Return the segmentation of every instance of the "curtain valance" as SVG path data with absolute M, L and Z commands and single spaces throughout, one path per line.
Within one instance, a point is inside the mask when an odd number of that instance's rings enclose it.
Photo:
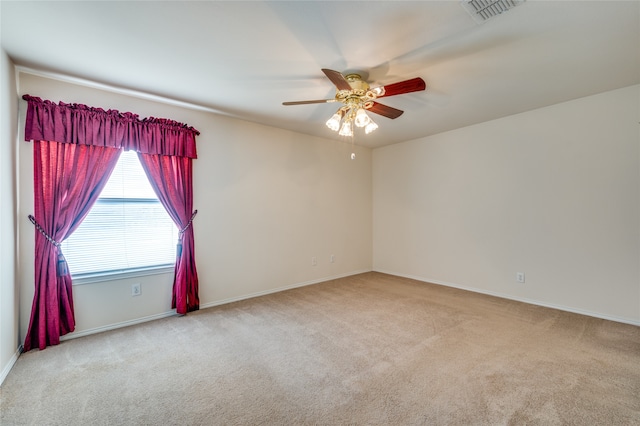
M 138 115 L 130 112 L 122 113 L 116 110 L 106 110 L 79 104 L 56 103 L 27 95 L 22 96 L 28 103 L 25 125 L 25 140 L 39 140 L 86 145 L 93 145 L 131 150 L 145 154 L 155 154 L 193 158 L 197 158 L 195 139 L 199 132 L 194 128 L 172 120 L 152 117 L 140 119 Z

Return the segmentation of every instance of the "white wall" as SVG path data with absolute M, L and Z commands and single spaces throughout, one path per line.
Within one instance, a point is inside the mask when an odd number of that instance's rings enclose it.
M 15 164 L 17 121 L 17 100 L 14 67 L 4 50 L 0 49 L 0 384 L 2 383 L 19 354 L 18 317 L 18 294 L 16 272 L 16 250 L 15 201 L 16 197 L 15 184 Z
M 373 174 L 374 270 L 390 273 L 622 321 L 640 324 L 640 175 L 639 156 L 640 86 L 633 86 L 408 142 L 378 149 L 373 152 Z M 525 284 L 515 282 L 516 272 L 525 272 Z
M 258 125 L 199 110 L 190 109 L 25 73 L 19 73 L 19 93 L 56 101 L 73 102 L 137 113 L 141 116 L 164 117 L 187 123 L 202 132 L 197 141 L 199 159 L 194 161 L 194 206 L 199 212 L 194 222 L 201 308 L 253 295 L 371 270 L 371 211 L 371 150 L 356 146 L 357 160 L 351 161 L 351 145 Z M 73 286 L 77 326 L 75 336 L 170 313 L 172 274 Z M 22 141 L 19 145 L 20 201 L 18 219 L 20 231 L 21 287 L 20 322 L 21 339 L 25 337 L 33 295 L 33 250 L 34 230 L 26 216 L 33 211 L 32 144 Z M 130 285 L 135 282 L 142 283 L 142 296 L 132 297 Z M 21 101 L 20 126 L 24 126 L 25 101 Z M 335 254 L 335 263 L 329 263 L 330 254 Z M 310 265 L 314 255 L 317 259 L 317 266 Z
M 634 323 L 640 323 L 640 247 L 639 86 L 634 86 L 426 138 L 370 151 L 356 146 L 357 160 L 349 160 L 352 146 L 241 121 L 206 112 L 20 72 L 18 92 L 56 101 L 75 102 L 186 122 L 202 132 L 198 139 L 199 159 L 194 162 L 195 206 L 199 211 L 195 224 L 202 307 L 372 269 Z M 74 286 L 77 327 L 76 336 L 169 314 L 172 274 Z M 16 294 L 3 278 L 7 273 L 20 283 L 19 342 L 25 337 L 33 295 L 33 228 L 26 216 L 33 211 L 32 144 L 23 141 L 25 101 L 20 101 L 19 128 L 2 125 L 0 158 L 13 156 L 6 142 L 18 135 L 18 270 L 2 262 L 2 365 L 15 351 L 15 333 L 4 318 L 12 313 L 3 306 Z M 2 249 L 11 253 L 13 246 L 5 243 L 4 233 L 7 228 L 6 201 L 17 195 L 7 187 L 14 178 L 2 165 L 0 176 Z M 15 101 L 4 89 L 13 80 L 3 74 L 2 107 Z M 142 296 L 130 297 L 130 284 L 142 282 Z M 526 272 L 526 284 L 515 284 L 515 272 Z M 3 55 L 3 73 L 11 68 Z M 311 266 L 311 256 L 318 258 L 318 266 Z M 336 263 L 329 263 L 330 254 L 336 255 Z M 7 340 L 14 349 L 5 351 Z

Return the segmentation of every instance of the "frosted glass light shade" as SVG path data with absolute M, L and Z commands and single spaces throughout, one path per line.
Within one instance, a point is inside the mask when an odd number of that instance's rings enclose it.
M 371 119 L 367 125 L 366 125 L 365 129 L 365 133 L 368 134 L 372 132 L 378 128 L 378 125 L 372 120 Z
M 335 113 L 326 123 L 327 127 L 334 131 L 338 131 L 340 127 L 341 115 L 337 113 Z
M 357 111 L 355 119 L 355 125 L 358 127 L 364 127 L 370 123 L 371 121 L 370 117 L 366 114 L 365 110 L 361 108 Z
M 342 126 L 339 132 L 339 135 L 344 136 L 352 136 L 353 134 L 353 130 L 351 121 L 348 121 L 348 120 L 343 122 Z

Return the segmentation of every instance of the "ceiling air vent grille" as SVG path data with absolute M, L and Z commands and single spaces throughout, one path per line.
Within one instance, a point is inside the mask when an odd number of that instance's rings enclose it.
M 461 4 L 474 19 L 477 23 L 482 23 L 515 7 L 527 0 L 462 0 Z

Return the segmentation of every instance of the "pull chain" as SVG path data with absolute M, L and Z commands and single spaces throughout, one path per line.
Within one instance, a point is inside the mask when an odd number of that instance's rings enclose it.
M 351 136 L 351 145 L 352 147 L 351 160 L 355 160 L 356 156 L 355 151 L 354 153 L 354 149 L 355 131 Z

